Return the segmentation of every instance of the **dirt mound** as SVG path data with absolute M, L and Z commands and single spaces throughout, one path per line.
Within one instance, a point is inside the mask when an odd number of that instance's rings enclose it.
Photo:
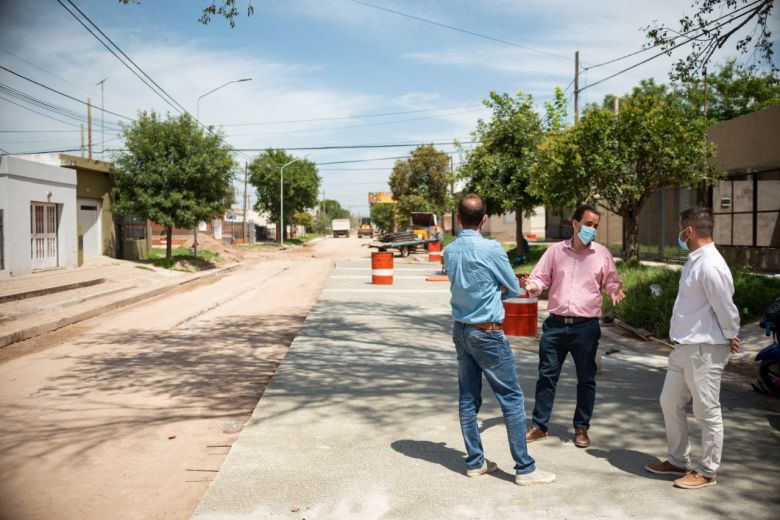
M 232 263 L 239 262 L 243 259 L 244 255 L 243 251 L 240 248 L 216 239 L 204 233 L 198 233 L 198 239 L 199 249 L 206 250 L 219 254 L 221 259 L 227 263 Z M 183 247 L 191 248 L 193 240 L 189 238 Z

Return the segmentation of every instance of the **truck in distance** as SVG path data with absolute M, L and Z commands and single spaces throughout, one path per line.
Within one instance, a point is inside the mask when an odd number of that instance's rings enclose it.
M 373 237 L 373 230 L 370 218 L 363 217 L 361 221 L 360 225 L 357 230 L 358 238 L 369 237 L 369 238 Z
M 343 236 L 349 238 L 350 234 L 351 223 L 349 217 L 344 219 L 333 219 L 331 224 L 331 228 L 332 232 L 334 238 L 338 238 L 339 236 Z

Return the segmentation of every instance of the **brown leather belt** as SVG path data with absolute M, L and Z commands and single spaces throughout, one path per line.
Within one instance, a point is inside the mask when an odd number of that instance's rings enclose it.
M 550 314 L 550 317 L 555 321 L 559 323 L 563 323 L 567 325 L 584 323 L 584 322 L 599 319 L 592 317 L 573 317 Z
M 503 329 L 503 323 L 497 323 L 488 322 L 484 323 L 469 324 L 469 325 L 483 331 L 494 331 Z

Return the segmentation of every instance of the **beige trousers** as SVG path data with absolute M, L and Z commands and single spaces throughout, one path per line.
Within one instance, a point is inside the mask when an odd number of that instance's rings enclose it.
M 693 469 L 698 473 L 707 477 L 714 477 L 717 470 L 720 465 L 723 441 L 723 426 L 720 402 L 720 387 L 722 373 L 730 357 L 730 350 L 727 344 L 714 345 L 710 344 L 679 344 L 669 356 L 667 373 L 660 400 L 664 418 L 668 448 L 669 462 L 679 467 Z M 693 405 L 693 414 L 700 424 L 702 432 L 702 454 L 700 462 L 695 466 L 691 465 L 688 435 L 686 406 L 692 399 Z

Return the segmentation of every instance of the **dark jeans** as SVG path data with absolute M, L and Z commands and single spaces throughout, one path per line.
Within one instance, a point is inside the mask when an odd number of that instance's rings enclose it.
M 568 325 L 555 321 L 551 316 L 543 324 L 543 334 L 540 342 L 538 376 L 536 387 L 535 404 L 532 419 L 535 426 L 546 432 L 552 411 L 558 379 L 567 354 L 571 353 L 576 368 L 577 380 L 577 402 L 573 423 L 574 428 L 589 428 L 596 397 L 596 354 L 601 333 L 598 319 L 593 319 L 577 324 Z

